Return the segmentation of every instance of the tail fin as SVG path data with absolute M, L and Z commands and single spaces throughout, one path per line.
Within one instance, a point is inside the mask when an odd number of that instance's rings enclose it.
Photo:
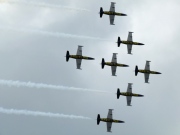
M 117 43 L 118 47 L 120 47 L 121 41 L 120 37 L 118 37 Z
M 69 61 L 69 57 L 70 57 L 69 51 L 67 51 L 66 56 L 66 61 L 68 62 Z
M 100 121 L 100 114 L 98 114 L 97 117 L 97 125 L 99 125 Z
M 100 13 L 100 18 L 102 18 L 104 11 L 103 13 L 103 8 L 101 6 L 100 10 L 99 15 Z
M 119 99 L 120 95 L 120 89 L 118 87 L 117 92 L 117 99 Z
M 138 66 L 136 66 L 135 69 L 135 76 L 137 76 L 139 69 L 138 71 Z
M 105 61 L 103 57 L 102 59 L 102 64 L 101 62 L 102 69 L 104 69 L 105 63 Z

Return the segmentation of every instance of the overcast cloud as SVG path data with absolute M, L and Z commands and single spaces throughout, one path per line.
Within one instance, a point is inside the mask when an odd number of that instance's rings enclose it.
M 57 86 L 63 86 L 95 90 L 106 91 L 110 93 L 73 91 L 65 90 L 55 90 L 52 88 L 21 87 L 5 85 L 0 82 L 0 107 L 8 110 L 13 109 L 18 112 L 18 110 L 26 110 L 32 112 L 36 112 L 71 115 L 87 117 L 93 120 L 71 119 L 64 119 L 45 117 L 36 117 L 24 115 L 8 115 L 0 111 L 0 135 L 47 135 L 51 134 L 56 135 L 68 135 L 72 134 L 83 135 L 90 135 L 111 134 L 106 132 L 106 123 L 101 122 L 99 126 L 96 125 L 96 120 L 97 114 L 101 114 L 101 117 L 106 117 L 109 109 L 114 109 L 113 114 L 114 118 L 125 121 L 125 124 L 113 124 L 112 129 L 112 134 L 131 135 L 180 135 L 180 110 L 179 106 L 180 100 L 179 82 L 180 56 L 179 52 L 180 34 L 180 0 L 138 0 L 134 1 L 126 0 L 116 1 L 116 11 L 124 13 L 128 15 L 127 17 L 116 17 L 114 26 L 109 25 L 109 17 L 105 15 L 99 19 L 99 9 L 101 6 L 105 10 L 109 10 L 110 0 L 105 1 L 103 0 L 98 1 L 94 0 L 89 1 L 79 0 L 50 0 L 30 1 L 24 0 L 11 2 L 7 0 L 2 0 L 0 5 L 0 80 L 24 82 Z M 75 60 L 71 58 L 68 63 L 65 60 L 66 51 L 69 50 L 71 54 L 76 54 L 78 44 L 83 46 L 83 55 L 87 56 L 94 57 L 95 61 L 82 61 L 82 70 L 77 70 Z M 133 92 L 145 95 L 143 98 L 132 97 L 132 107 L 126 106 L 126 98 L 121 96 L 117 101 L 115 93 L 118 87 L 122 91 L 126 91 L 128 83 L 133 83 Z M 146 59 L 151 61 L 151 69 L 163 73 L 160 75 L 150 75 L 150 84 L 144 84 L 144 74 L 139 74 L 135 77 L 134 72 L 135 64 L 144 69 Z M 107 61 L 111 61 L 112 57 L 112 53 L 118 53 L 117 58 L 117 62 L 131 66 L 126 68 L 117 67 L 117 77 L 111 76 L 111 68 L 107 66 L 102 70 L 100 65 L 102 57 Z M 118 48 L 116 43 L 118 35 L 122 40 L 126 40 L 128 35 L 128 31 L 133 31 L 133 40 L 137 42 L 141 42 L 145 44 L 144 46 L 133 46 L 132 51 L 133 55 L 128 55 L 126 45 L 122 45 Z M 64 36 L 52 36 L 61 33 L 76 36 L 71 38 Z M 43 6 L 44 2 L 46 6 Z

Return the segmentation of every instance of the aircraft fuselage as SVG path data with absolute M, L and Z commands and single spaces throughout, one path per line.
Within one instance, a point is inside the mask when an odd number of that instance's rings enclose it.
M 121 41 L 121 43 L 125 44 L 129 45 L 127 44 L 134 45 L 145 45 L 142 43 L 130 41 Z
M 105 65 L 112 66 L 127 67 L 129 66 L 127 65 L 118 63 L 112 62 L 105 62 Z
M 68 57 L 76 59 L 84 59 L 89 60 L 93 60 L 95 59 L 90 57 L 78 55 L 71 55 Z
M 154 71 L 146 70 L 139 70 L 137 71 L 141 73 L 154 74 L 160 74 L 162 73 Z
M 125 16 L 128 16 L 125 14 L 116 12 L 108 11 L 104 11 L 103 14 L 110 15 Z
M 142 97 L 144 95 L 138 94 L 127 92 L 121 92 L 120 95 L 125 96 L 129 96 Z
M 124 121 L 118 120 L 107 118 L 100 118 L 100 121 L 106 122 L 119 123 L 124 123 Z

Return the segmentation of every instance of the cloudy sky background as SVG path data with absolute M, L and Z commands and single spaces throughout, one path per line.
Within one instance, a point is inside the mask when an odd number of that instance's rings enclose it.
M 157 0 L 116 1 L 116 11 L 126 13 L 128 17 L 116 17 L 114 26 L 109 25 L 109 17 L 105 15 L 100 19 L 98 14 L 100 6 L 105 10 L 109 10 L 111 0 L 105 1 L 102 0 L 98 1 L 93 0 L 89 1 L 77 0 L 50 0 L 38 1 L 39 4 L 43 2 L 49 4 L 89 10 L 85 11 L 65 8 L 41 7 L 24 0 L 11 2 L 13 1 L 3 0 L 0 5 L 0 79 L 9 80 L 40 83 L 69 86 L 107 91 L 113 93 L 83 92 L 48 89 L 42 89 L 23 87 L 11 87 L 0 85 L 0 106 L 9 109 L 15 109 L 68 114 L 79 115 L 92 118 L 92 120 L 71 119 L 27 116 L 19 115 L 9 115 L 0 113 L 0 135 L 24 134 L 29 135 L 52 134 L 57 135 L 61 134 L 68 135 L 68 134 L 89 135 L 110 134 L 106 132 L 106 123 L 101 123 L 98 127 L 96 124 L 96 118 L 98 113 L 103 117 L 107 116 L 108 109 L 114 109 L 114 118 L 125 121 L 125 124 L 113 124 L 112 129 L 112 134 L 131 135 L 129 134 L 148 135 L 156 135 L 160 134 L 167 135 L 179 135 L 180 131 L 179 84 L 179 72 L 180 66 L 179 62 L 180 54 L 179 56 L 180 4 L 178 0 Z M 66 51 L 69 50 L 71 54 L 76 54 L 77 49 L 77 45 L 83 45 L 83 54 L 87 56 L 94 57 L 95 61 L 82 61 L 82 70 L 76 70 L 75 60 L 71 59 L 68 63 L 65 60 Z M 111 61 L 112 53 L 118 53 L 118 62 L 131 66 L 127 68 L 117 68 L 117 77 L 111 76 L 111 68 L 106 66 L 102 71 L 100 64 L 103 57 L 107 61 Z M 132 107 L 126 106 L 126 98 L 121 96 L 119 100 L 116 99 L 116 89 L 119 88 L 123 91 L 127 91 L 127 83 L 133 83 L 133 92 L 145 95 L 143 98 L 132 98 Z M 134 31 L 133 40 L 144 43 L 144 46 L 133 46 L 133 55 L 128 55 L 126 45 L 122 45 L 119 49 L 115 43 L 118 36 L 125 40 L 127 39 L 128 31 Z M 144 84 L 144 75 L 139 73 L 137 77 L 134 76 L 135 64 L 144 69 L 146 59 L 151 61 L 151 69 L 163 73 L 160 75 L 150 75 L 150 84 Z M 37 31 L 57 32 L 106 39 L 105 40 L 82 38 L 58 37 L 42 33 Z

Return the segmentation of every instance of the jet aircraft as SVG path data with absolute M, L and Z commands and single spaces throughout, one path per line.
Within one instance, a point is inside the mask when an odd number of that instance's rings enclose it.
M 126 14 L 115 12 L 115 2 L 111 2 L 110 10 L 108 11 L 103 11 L 103 9 L 101 6 L 100 10 L 99 15 L 100 13 L 100 18 L 102 18 L 103 14 L 109 15 L 110 23 L 111 25 L 115 25 L 114 22 L 115 15 L 118 16 L 128 16 Z
M 140 69 L 139 71 L 138 66 L 135 67 L 135 76 L 137 76 L 138 72 L 143 73 L 144 73 L 145 83 L 150 83 L 148 82 L 149 78 L 149 75 L 152 74 L 162 74 L 159 72 L 155 71 L 151 71 L 150 68 L 150 62 L 152 61 L 146 61 L 145 69 L 144 70 Z
M 99 125 L 100 121 L 106 122 L 107 124 L 107 132 L 113 132 L 111 131 L 112 123 L 124 123 L 124 121 L 118 120 L 113 119 L 113 114 L 112 113 L 113 109 L 109 109 L 108 113 L 107 118 L 100 118 L 100 114 L 97 115 L 97 125 Z
M 143 43 L 135 42 L 133 42 L 133 40 L 132 33 L 134 32 L 129 32 L 128 36 L 127 41 L 119 39 L 121 38 L 119 36 L 117 42 L 118 47 L 120 47 L 121 42 L 122 44 L 126 44 L 127 46 L 127 50 L 128 54 L 133 54 L 131 53 L 132 49 L 132 45 L 145 45 Z
M 76 61 L 77 69 L 81 69 L 81 63 L 82 59 L 89 60 L 93 60 L 95 59 L 90 57 L 84 56 L 82 56 L 82 48 L 83 46 L 78 45 L 77 54 L 75 55 L 70 55 L 69 51 L 67 51 L 66 56 L 66 60 L 68 63 L 70 57 L 71 58 L 76 59 Z
M 130 67 L 128 65 L 117 63 L 117 56 L 116 58 L 117 53 L 113 53 L 112 60 L 111 62 L 105 62 L 104 58 L 102 58 L 102 64 L 101 62 L 102 69 L 103 69 L 105 65 L 111 66 L 112 76 L 116 76 L 116 70 L 117 66 L 122 67 Z
M 120 95 L 125 96 L 126 96 L 127 102 L 127 106 L 131 106 L 131 100 L 132 96 L 137 97 L 143 97 L 143 95 L 139 94 L 132 93 L 132 83 L 128 83 L 127 92 L 120 92 L 120 90 L 118 87 L 117 92 L 117 99 L 119 99 Z

